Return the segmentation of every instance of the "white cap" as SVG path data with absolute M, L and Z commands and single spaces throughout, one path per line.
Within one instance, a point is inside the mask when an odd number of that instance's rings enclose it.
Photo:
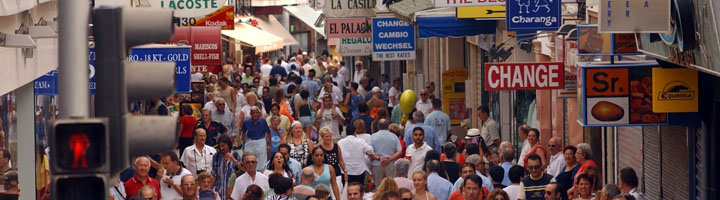
M 371 91 L 372 91 L 372 93 L 382 92 L 380 91 L 382 90 L 378 87 L 376 86 L 374 87 L 373 87 Z
M 476 128 L 471 128 L 473 129 L 469 129 L 467 133 L 465 138 L 468 139 L 469 139 L 480 136 L 480 130 Z
M 304 52 L 303 50 L 302 55 L 306 55 L 305 56 L 309 54 L 305 51 Z

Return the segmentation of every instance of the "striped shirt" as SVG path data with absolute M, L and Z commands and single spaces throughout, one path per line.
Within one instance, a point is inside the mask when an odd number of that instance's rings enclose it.
M 545 186 L 550 183 L 551 179 L 552 181 L 553 176 L 548 174 L 543 173 L 541 177 L 538 179 L 533 179 L 530 174 L 522 179 L 522 182 L 525 188 L 525 194 L 526 200 L 544 200 L 544 196 Z
M 221 199 L 227 199 L 227 190 L 230 180 L 231 175 L 237 170 L 235 163 L 231 162 L 230 160 L 225 158 L 224 154 L 218 153 L 213 156 L 212 166 L 212 170 L 211 174 L 217 178 L 216 182 L 214 186 L 215 190 L 218 194 Z M 241 160 L 239 154 L 232 152 L 233 156 L 237 161 Z

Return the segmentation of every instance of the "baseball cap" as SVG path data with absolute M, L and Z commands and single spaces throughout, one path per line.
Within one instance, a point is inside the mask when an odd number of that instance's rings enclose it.
M 472 138 L 480 136 L 480 130 L 476 128 L 471 128 L 473 129 L 469 129 L 466 135 L 465 139 L 472 139 Z

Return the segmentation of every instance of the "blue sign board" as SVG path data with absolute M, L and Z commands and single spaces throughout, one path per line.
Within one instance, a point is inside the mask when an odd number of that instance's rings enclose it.
M 175 69 L 176 77 L 176 93 L 190 93 L 190 46 L 181 46 L 177 47 L 173 46 L 174 47 L 147 47 L 133 48 L 128 59 L 135 62 L 153 62 L 174 61 L 176 64 L 176 71 Z
M 372 57 L 374 61 L 408 60 L 415 60 L 415 33 L 413 25 L 400 20 L 396 18 L 372 18 L 372 34 L 373 50 Z
M 507 29 L 510 31 L 525 30 L 537 31 L 542 30 L 550 30 L 555 31 L 562 25 L 561 6 L 561 0 L 506 0 Z
M 95 55 L 94 48 L 90 48 L 89 51 L 89 86 L 91 96 L 96 94 L 96 85 L 95 70 L 94 63 L 95 59 Z
M 34 81 L 34 94 L 37 95 L 56 95 L 58 90 L 57 89 L 57 70 L 53 70 L 38 78 Z

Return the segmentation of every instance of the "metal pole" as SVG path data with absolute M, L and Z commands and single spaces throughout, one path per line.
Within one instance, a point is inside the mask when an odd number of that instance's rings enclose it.
M 88 23 L 90 6 L 88 1 L 60 0 L 58 4 L 59 53 L 58 86 L 60 92 L 59 99 L 60 118 L 87 118 L 89 115 L 89 102 L 88 49 Z

